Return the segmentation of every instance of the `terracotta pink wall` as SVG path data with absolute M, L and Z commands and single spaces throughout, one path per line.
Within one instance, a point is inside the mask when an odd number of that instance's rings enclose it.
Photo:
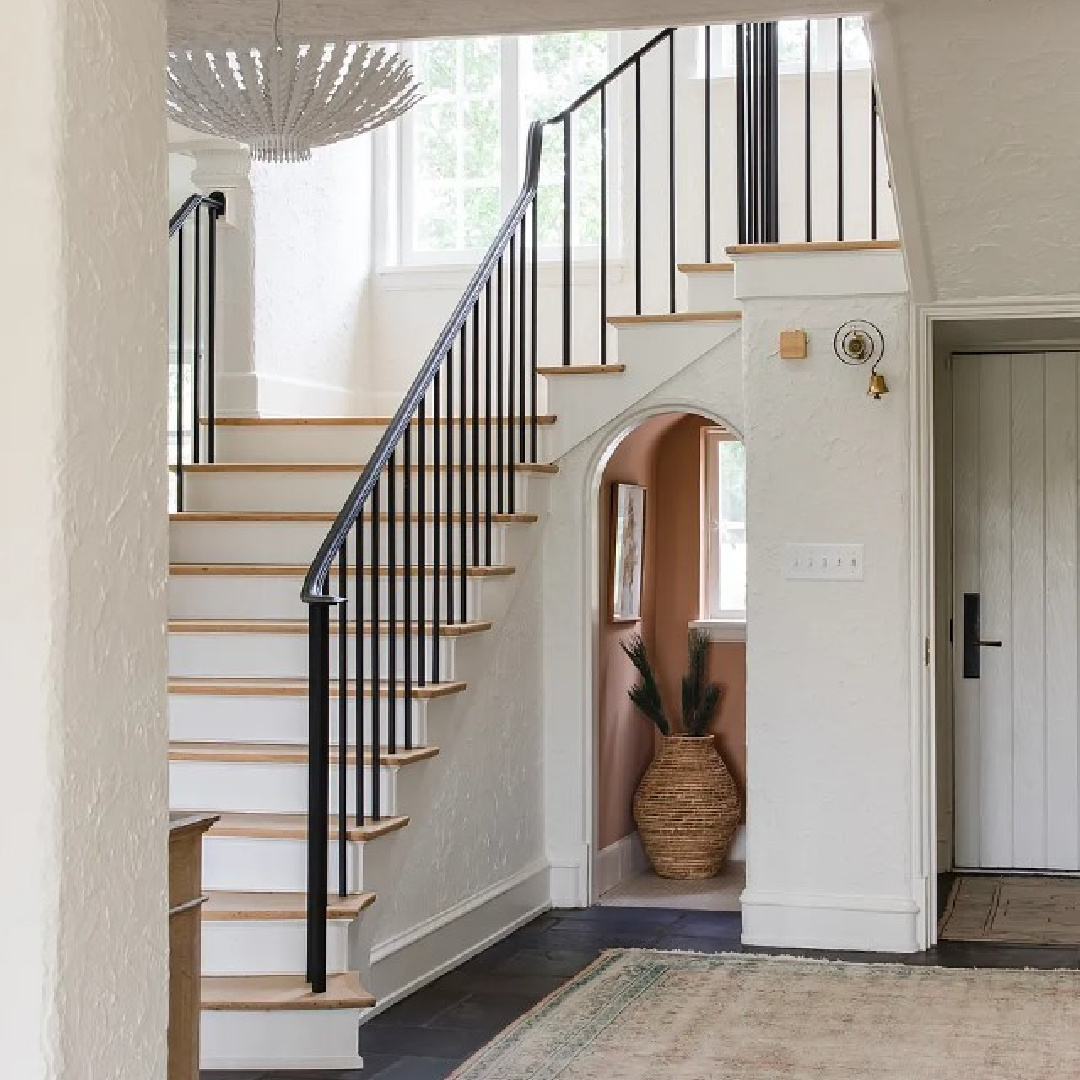
M 646 421 L 626 437 L 610 459 L 601 482 L 599 538 L 603 578 L 599 649 L 598 792 L 598 842 L 601 850 L 635 830 L 630 804 L 638 783 L 654 752 L 654 728 L 626 698 L 637 674 L 619 647 L 619 641 L 639 630 L 650 650 L 669 714 L 678 717 L 681 678 L 685 665 L 688 625 L 698 614 L 700 559 L 700 432 L 709 421 L 687 414 L 667 414 Z M 611 514 L 614 483 L 636 483 L 646 488 L 642 618 L 639 624 L 614 624 L 610 621 L 612 569 Z M 710 648 L 710 675 L 726 687 L 721 707 L 713 726 L 719 749 L 742 788 L 745 781 L 745 644 L 716 642 Z

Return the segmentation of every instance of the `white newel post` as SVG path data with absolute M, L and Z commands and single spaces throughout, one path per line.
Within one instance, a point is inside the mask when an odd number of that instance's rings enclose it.
M 219 224 L 218 241 L 217 372 L 217 413 L 219 417 L 258 416 L 258 387 L 254 363 L 254 320 L 253 281 L 255 252 L 250 157 L 247 148 L 224 145 L 210 146 L 194 145 L 186 149 L 196 161 L 191 180 L 198 190 L 206 194 L 220 190 L 226 198 L 226 212 Z

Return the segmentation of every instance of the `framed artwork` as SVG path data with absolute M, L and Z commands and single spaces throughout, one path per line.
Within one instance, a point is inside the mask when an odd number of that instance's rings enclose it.
M 612 594 L 612 621 L 617 622 L 635 622 L 641 618 L 641 601 L 644 537 L 645 488 L 630 484 L 615 484 L 613 488 L 613 511 L 612 532 L 614 540 Z

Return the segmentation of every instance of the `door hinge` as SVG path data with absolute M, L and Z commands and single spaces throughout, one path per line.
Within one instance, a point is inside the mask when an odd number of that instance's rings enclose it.
M 924 640 L 924 664 L 929 667 L 931 660 L 931 641 L 928 635 Z

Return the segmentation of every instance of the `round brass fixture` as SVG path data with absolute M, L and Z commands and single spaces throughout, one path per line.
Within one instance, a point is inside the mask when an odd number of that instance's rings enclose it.
M 842 325 L 834 336 L 834 351 L 843 364 L 854 366 L 859 366 L 871 363 L 871 373 L 867 393 L 876 401 L 889 392 L 885 376 L 877 371 L 884 353 L 884 337 L 876 325 L 864 320 L 854 320 Z

